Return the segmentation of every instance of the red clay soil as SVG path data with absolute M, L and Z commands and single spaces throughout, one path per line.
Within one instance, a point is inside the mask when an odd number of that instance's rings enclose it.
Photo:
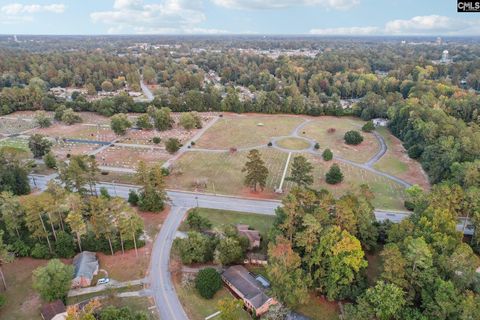
M 260 199 L 268 199 L 266 200 L 278 199 L 282 197 L 282 194 L 278 194 L 274 192 L 267 190 L 254 192 L 249 188 L 245 187 L 240 190 L 240 191 L 238 196 L 242 197 Z

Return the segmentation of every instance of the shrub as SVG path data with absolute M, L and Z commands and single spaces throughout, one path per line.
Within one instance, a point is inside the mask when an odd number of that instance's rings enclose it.
M 195 282 L 195 286 L 201 296 L 206 299 L 210 299 L 214 296 L 217 291 L 221 289 L 222 285 L 222 281 L 219 273 L 215 269 L 211 268 L 207 268 L 200 270 L 196 278 Z
M 162 175 L 165 176 L 169 176 L 170 174 L 170 170 L 168 168 L 162 167 L 161 170 Z
M 6 299 L 5 295 L 1 294 L 0 297 L 0 310 L 6 303 Z
M 61 121 L 68 125 L 71 125 L 77 123 L 81 123 L 82 121 L 82 117 L 81 119 L 80 115 L 73 111 L 74 110 L 70 108 L 65 110 L 64 110 L 62 115 L 61 117 Z
M 322 154 L 322 156 L 325 161 L 329 161 L 333 159 L 333 154 L 331 150 L 329 149 L 325 149 Z
M 12 250 L 15 254 L 17 256 L 21 257 L 25 257 L 30 256 L 30 248 L 28 244 L 21 240 L 16 240 L 12 245 Z
M 196 144 L 195 141 L 192 141 L 191 144 L 191 146 L 194 146 Z
M 196 127 L 196 120 L 194 116 L 190 113 L 182 113 L 180 117 L 179 122 L 182 127 L 187 130 L 190 130 Z
M 155 144 L 159 144 L 161 142 L 161 138 L 159 137 L 153 137 L 152 142 Z
M 101 175 L 109 175 L 109 172 L 107 171 L 101 171 Z
M 111 128 L 117 136 L 118 135 L 125 135 L 127 131 L 132 125 L 132 124 L 129 120 L 126 114 L 120 113 L 111 117 Z
M 188 225 L 190 229 L 197 231 L 202 231 L 210 229 L 212 225 L 210 221 L 206 218 L 199 215 L 197 209 L 194 209 L 190 211 L 186 220 L 186 222 Z
M 52 152 L 48 152 L 44 157 L 43 159 L 45 164 L 47 167 L 52 169 L 56 167 L 57 163 L 56 164 L 56 159 L 53 153 Z
M 128 203 L 129 203 L 134 206 L 138 205 L 139 197 L 136 191 L 134 190 L 130 190 L 128 197 Z
M 33 258 L 40 259 L 49 259 L 51 256 L 49 249 L 46 245 L 38 243 L 37 242 L 31 251 L 31 255 Z
M 179 150 L 181 146 L 181 145 L 180 141 L 176 138 L 172 138 L 168 139 L 165 145 L 166 146 L 166 150 L 171 154 L 173 154 Z
M 363 137 L 358 131 L 352 130 L 345 133 L 344 138 L 345 142 L 350 145 L 356 145 L 360 144 L 363 140 Z
M 106 199 L 111 199 L 111 197 L 108 191 L 105 187 L 101 187 L 100 190 L 100 196 Z
M 316 150 L 320 149 L 320 145 L 317 141 L 317 143 L 315 143 L 314 148 Z
M 37 111 L 34 117 L 36 122 L 41 128 L 45 128 L 50 127 L 52 123 L 50 118 L 48 116 L 45 111 Z
M 369 121 L 363 125 L 362 130 L 362 131 L 367 132 L 371 132 L 375 130 L 375 126 L 373 122 L 374 121 Z
M 274 144 L 271 142 L 270 142 L 268 143 L 268 147 L 270 147 Z
M 136 126 L 141 129 L 148 130 L 152 129 L 153 128 L 153 124 L 152 124 L 148 115 L 147 114 L 143 114 L 138 117 L 136 122 Z
M 330 169 L 326 174 L 326 182 L 330 184 L 337 184 L 343 181 L 343 173 L 342 173 L 340 168 L 337 164 L 333 164 Z

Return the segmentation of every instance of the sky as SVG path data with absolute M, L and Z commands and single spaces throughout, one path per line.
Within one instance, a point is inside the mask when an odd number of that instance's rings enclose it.
M 16 0 L 0 0 L 0 34 L 80 34 L 84 35 L 97 34 L 285 34 L 342 35 L 400 35 L 450 36 L 480 36 L 480 13 L 456 13 L 456 0 L 208 0 Z

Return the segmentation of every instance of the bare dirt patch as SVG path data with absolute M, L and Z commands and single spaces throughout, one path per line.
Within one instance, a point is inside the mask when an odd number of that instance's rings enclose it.
M 101 146 L 93 144 L 75 143 L 65 143 L 61 142 L 52 147 L 52 152 L 56 155 L 58 160 L 66 160 L 68 157 L 68 155 L 74 156 L 75 155 L 86 155 L 100 147 Z

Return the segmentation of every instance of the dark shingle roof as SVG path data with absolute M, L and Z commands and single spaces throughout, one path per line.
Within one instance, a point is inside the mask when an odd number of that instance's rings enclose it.
M 228 268 L 222 275 L 229 283 L 242 293 L 245 298 L 248 299 L 255 308 L 259 308 L 266 302 L 270 299 L 264 292 L 263 288 L 251 274 L 243 266 L 237 265 Z
M 61 300 L 57 300 L 53 302 L 43 306 L 41 310 L 41 314 L 43 319 L 45 320 L 49 320 L 53 319 L 56 315 L 62 313 L 66 311 L 66 307 L 65 306 Z

